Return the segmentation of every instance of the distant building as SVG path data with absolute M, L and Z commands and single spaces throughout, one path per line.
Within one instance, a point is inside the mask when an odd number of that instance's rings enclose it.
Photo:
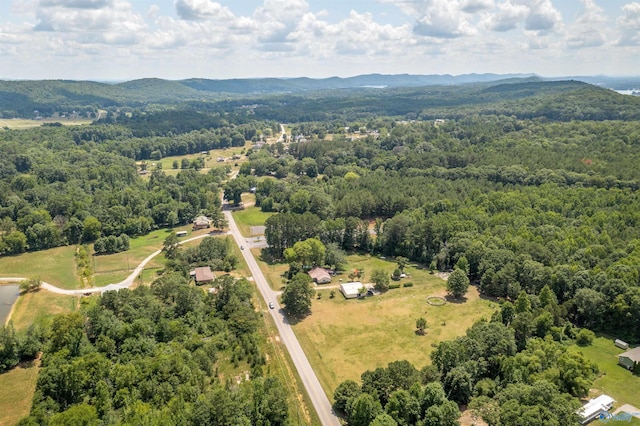
M 205 216 L 199 216 L 194 219 L 193 224 L 193 230 L 197 230 L 201 229 L 210 228 L 211 224 L 211 220 Z
M 631 371 L 640 370 L 640 347 L 638 347 L 623 353 L 618 356 L 618 364 L 621 365 Z
M 215 275 L 208 266 L 206 267 L 198 267 L 194 269 L 195 275 L 195 280 L 196 284 L 204 284 L 212 282 L 215 280 Z
M 592 399 L 584 405 L 581 409 L 576 412 L 580 417 L 581 424 L 585 424 L 595 419 L 600 417 L 600 415 L 608 412 L 612 408 L 614 401 L 610 396 L 606 395 L 602 395 L 598 397 L 593 399 Z
M 332 279 L 331 276 L 327 270 L 323 268 L 316 267 L 316 268 L 311 269 L 308 273 L 312 280 L 318 284 L 323 284 L 330 283 Z

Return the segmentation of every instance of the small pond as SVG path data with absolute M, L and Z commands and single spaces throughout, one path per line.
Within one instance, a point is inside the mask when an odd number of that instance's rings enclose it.
M 17 299 L 19 295 L 20 289 L 19 285 L 0 285 L 0 324 L 4 325 L 6 319 L 10 312 L 13 305 Z

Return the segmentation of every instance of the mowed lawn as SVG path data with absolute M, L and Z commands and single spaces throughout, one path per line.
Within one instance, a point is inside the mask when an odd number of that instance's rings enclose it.
M 318 291 L 322 298 L 313 300 L 311 315 L 294 325 L 294 330 L 326 393 L 331 397 L 336 387 L 344 380 L 351 379 L 358 381 L 364 371 L 386 366 L 390 362 L 398 360 L 408 360 L 418 369 L 430 363 L 429 355 L 436 343 L 463 335 L 473 323 L 483 317 L 489 319 L 493 311 L 498 308 L 498 303 L 480 298 L 476 287 L 470 287 L 465 300 L 459 303 L 448 303 L 443 306 L 430 306 L 425 299 L 432 295 L 445 296 L 447 282 L 424 271 L 409 267 L 405 271 L 412 276 L 399 282 L 413 282 L 413 286 L 392 289 L 381 295 L 360 300 L 354 299 L 346 300 L 336 288 L 330 289 L 326 286 L 335 286 L 340 282 L 321 286 L 326 289 Z M 350 257 L 350 266 L 358 265 L 365 268 L 365 279 L 360 280 L 367 283 L 374 266 L 378 265 L 391 273 L 396 266 L 394 262 L 364 256 Z M 427 319 L 428 327 L 424 336 L 416 335 L 415 322 L 420 317 Z M 335 291 L 335 298 L 330 298 L 331 290 Z
M 633 374 L 617 364 L 618 360 L 617 356 L 626 351 L 619 348 L 614 345 L 614 338 L 604 337 L 597 337 L 591 346 L 582 347 L 575 345 L 569 348 L 573 351 L 582 352 L 588 359 L 594 362 L 598 365 L 601 375 L 591 387 L 610 396 L 616 400 L 615 407 L 618 407 L 624 404 L 630 404 L 640 409 L 640 377 Z
M 253 236 L 251 232 L 251 226 L 263 226 L 268 218 L 276 213 L 270 212 L 263 212 L 257 207 L 248 207 L 233 212 L 233 216 L 240 231 L 244 237 L 249 237 Z
M 76 246 L 66 246 L 41 251 L 24 253 L 19 255 L 6 256 L 0 257 L 0 276 L 14 277 L 38 278 L 42 281 L 47 282 L 58 287 L 68 289 L 78 288 L 80 283 L 76 270 L 75 255 Z
M 32 324 L 49 325 L 54 316 L 58 314 L 65 314 L 75 311 L 79 305 L 80 296 L 70 296 L 53 293 L 41 289 L 40 291 L 27 293 L 20 296 L 14 305 L 11 317 L 16 330 L 23 330 L 27 328 Z

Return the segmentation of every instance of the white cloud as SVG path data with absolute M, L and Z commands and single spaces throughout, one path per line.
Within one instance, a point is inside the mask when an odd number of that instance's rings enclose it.
M 474 13 L 495 8 L 495 4 L 493 0 L 462 0 L 460 4 L 463 11 L 469 13 Z
M 525 29 L 531 31 L 539 31 L 546 32 L 555 30 L 562 22 L 561 14 L 552 4 L 551 0 L 518 0 L 514 3 L 528 7 L 529 12 L 525 20 Z
M 498 12 L 492 15 L 488 14 L 483 21 L 484 26 L 493 31 L 502 32 L 513 30 L 518 26 L 518 24 L 524 20 L 529 12 L 529 9 L 523 5 L 516 5 L 510 2 L 505 2 L 498 5 Z
M 606 41 L 606 37 L 604 33 L 606 28 L 607 19 L 603 9 L 596 5 L 593 0 L 581 0 L 584 7 L 583 11 L 579 14 L 574 24 L 567 29 L 568 34 L 566 38 L 567 46 L 572 49 L 577 49 L 602 46 Z
M 443 0 L 426 0 L 421 2 L 415 2 L 421 6 L 417 11 L 418 15 L 417 21 L 414 26 L 414 32 L 419 35 L 440 38 L 455 38 L 470 35 L 476 32 L 460 9 L 460 5 L 457 1 Z
M 640 46 L 640 3 L 636 2 L 632 2 L 623 6 L 623 15 L 618 18 L 617 21 L 619 33 L 619 37 L 617 44 L 621 46 Z
M 54 0 L 42 0 L 37 4 L 35 15 L 38 22 L 33 29 L 37 31 L 57 31 L 63 40 L 76 40 L 81 43 L 133 44 L 139 41 L 141 33 L 146 29 L 146 24 L 143 18 L 133 13 L 129 2 L 122 0 L 74 0 L 70 1 Z
M 233 18 L 233 15 L 229 9 L 221 5 L 220 3 L 209 0 L 175 0 L 174 6 L 179 17 L 185 20 L 195 20 L 220 19 L 220 20 Z

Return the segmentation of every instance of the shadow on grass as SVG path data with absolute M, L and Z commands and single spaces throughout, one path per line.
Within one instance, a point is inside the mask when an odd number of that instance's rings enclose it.
M 444 297 L 447 302 L 450 303 L 457 304 L 461 304 L 466 303 L 468 299 L 466 297 L 462 296 L 457 298 L 450 295 L 448 295 Z

